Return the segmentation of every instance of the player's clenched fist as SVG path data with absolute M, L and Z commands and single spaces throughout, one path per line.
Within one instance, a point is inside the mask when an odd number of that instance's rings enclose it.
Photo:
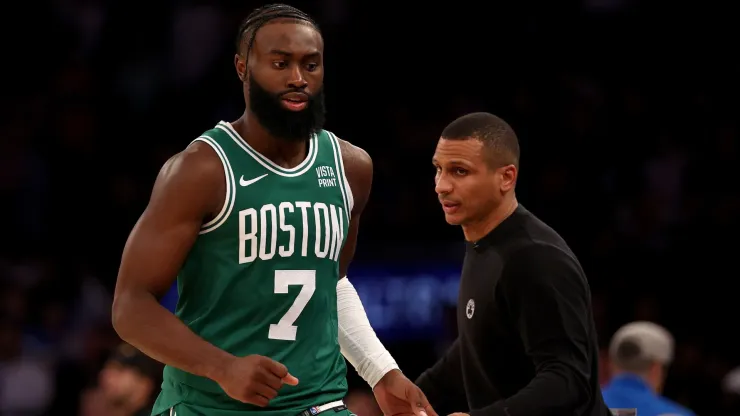
M 262 407 L 267 406 L 270 400 L 277 396 L 278 391 L 283 384 L 298 385 L 298 379 L 290 374 L 284 365 L 264 356 L 256 355 L 250 355 L 245 357 L 235 357 L 215 380 L 229 396 L 241 402 L 247 403 Z

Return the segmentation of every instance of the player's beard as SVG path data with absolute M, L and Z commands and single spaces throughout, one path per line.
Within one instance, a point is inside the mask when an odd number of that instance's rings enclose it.
M 309 100 L 305 109 L 298 111 L 292 111 L 283 107 L 280 97 L 285 93 L 297 91 L 284 91 L 278 94 L 271 93 L 260 86 L 251 74 L 248 78 L 249 86 L 249 107 L 259 120 L 260 124 L 273 136 L 282 139 L 292 141 L 305 141 L 324 126 L 325 115 L 324 94 L 323 87 L 313 95 L 309 95 Z

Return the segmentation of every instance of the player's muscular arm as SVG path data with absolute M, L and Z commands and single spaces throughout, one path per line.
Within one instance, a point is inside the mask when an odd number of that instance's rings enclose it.
M 120 337 L 157 360 L 197 375 L 213 378 L 215 371 L 224 367 L 224 362 L 231 358 L 229 354 L 213 346 L 195 334 L 175 316 L 159 304 L 158 299 L 171 287 L 184 260 L 197 236 L 204 218 L 217 211 L 224 199 L 225 179 L 222 166 L 214 151 L 205 143 L 196 142 L 187 149 L 166 162 L 156 180 L 148 206 L 132 230 L 124 249 L 116 286 L 113 307 L 113 324 Z
M 368 153 L 362 149 L 353 145 L 346 141 L 340 140 L 340 145 L 346 176 L 353 194 L 354 204 L 351 215 L 347 238 L 340 256 L 340 278 L 346 277 L 349 266 L 355 253 L 359 228 L 360 217 L 369 199 L 372 185 L 373 173 L 373 165 L 372 160 Z
M 159 304 L 158 300 L 172 285 L 181 266 L 197 237 L 202 223 L 223 206 L 225 195 L 225 178 L 222 165 L 214 150 L 204 143 L 197 142 L 167 162 L 156 180 L 149 204 L 131 233 L 124 249 L 116 287 L 113 308 L 113 326 L 122 338 L 153 358 L 187 372 L 215 380 L 229 396 L 240 401 L 264 407 L 275 397 L 283 384 L 297 385 L 298 380 L 290 374 L 285 366 L 267 357 L 256 355 L 236 357 L 212 345 L 194 333 L 179 319 Z

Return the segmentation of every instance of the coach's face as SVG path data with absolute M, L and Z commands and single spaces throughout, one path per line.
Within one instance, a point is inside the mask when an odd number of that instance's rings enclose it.
M 444 212 L 446 220 L 449 224 L 465 226 L 484 221 L 501 202 L 503 196 L 513 188 L 513 182 L 510 178 L 510 166 L 497 167 L 493 166 L 487 149 L 481 141 L 473 138 L 460 140 L 449 140 L 441 138 L 438 143 L 433 159 L 433 164 L 436 168 L 435 183 L 435 189 Z

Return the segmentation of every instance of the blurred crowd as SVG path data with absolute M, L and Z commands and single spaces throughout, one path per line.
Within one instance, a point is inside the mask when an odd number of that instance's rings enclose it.
M 357 259 L 363 262 L 426 261 L 459 257 L 460 230 L 445 224 L 433 193 L 431 155 L 440 131 L 449 121 L 469 111 L 490 111 L 511 122 L 523 147 L 518 200 L 562 234 L 582 261 L 591 283 L 600 338 L 605 349 L 616 328 L 636 318 L 659 322 L 676 335 L 677 349 L 664 394 L 702 414 L 721 415 L 740 395 L 740 377 L 730 372 L 740 364 L 740 342 L 732 336 L 737 322 L 734 258 L 739 252 L 740 189 L 737 185 L 738 136 L 736 64 L 688 41 L 697 30 L 666 19 L 659 24 L 650 20 L 654 12 L 624 1 L 585 2 L 548 20 L 548 9 L 526 12 L 512 7 L 510 18 L 488 26 L 464 7 L 404 12 L 378 2 L 373 8 L 340 0 L 290 2 L 316 16 L 326 37 L 328 129 L 369 151 L 376 165 L 373 195 L 363 222 Z M 8 221 L 0 242 L 0 415 L 85 414 L 102 394 L 119 395 L 107 380 L 124 378 L 119 341 L 110 325 L 110 306 L 120 254 L 127 235 L 146 204 L 154 177 L 164 161 L 220 120 L 236 120 L 244 106 L 232 63 L 235 32 L 240 19 L 259 3 L 228 1 L 109 2 L 101 0 L 47 1 L 20 4 L 35 16 L 33 26 L 6 53 L 18 63 L 10 68 L 13 82 L 0 99 L 0 216 Z M 413 377 L 434 361 L 449 338 L 388 345 L 405 371 Z M 361 416 L 380 415 L 361 380 L 352 374 L 350 405 Z M 155 389 L 157 371 L 136 363 L 139 390 L 127 390 L 126 399 L 138 403 Z M 454 337 L 454 318 L 441 322 Z M 604 354 L 602 378 L 608 381 L 608 358 Z M 570 28 L 566 35 L 551 31 L 562 24 Z

